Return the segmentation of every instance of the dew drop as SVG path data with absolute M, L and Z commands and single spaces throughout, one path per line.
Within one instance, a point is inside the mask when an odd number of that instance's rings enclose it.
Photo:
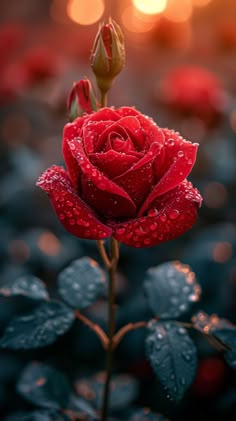
M 153 217 L 155 217 L 158 213 L 157 209 L 150 209 L 148 212 L 148 216 Z
M 191 356 L 189 354 L 183 353 L 182 355 L 183 359 L 187 361 L 187 362 L 191 361 Z
M 193 163 L 192 159 L 189 159 L 187 162 L 188 165 L 192 165 Z
M 174 139 L 170 138 L 168 141 L 168 146 L 174 146 L 175 142 L 174 143 Z
M 65 219 L 65 215 L 61 213 L 59 216 L 60 219 L 63 220 Z
M 182 335 L 186 333 L 185 329 L 182 327 L 181 326 L 178 330 L 178 333 Z
M 154 223 L 150 225 L 150 229 L 151 231 L 155 231 L 157 227 L 157 225 L 158 224 Z
M 169 212 L 169 218 L 173 220 L 177 219 L 179 217 L 180 213 L 178 210 L 173 210 Z
M 70 207 L 74 206 L 72 205 L 74 204 L 70 201 L 66 201 L 66 205 Z
M 165 214 L 161 214 L 163 215 L 160 215 L 160 219 L 162 222 L 166 222 L 167 218 Z
M 181 157 L 179 158 L 184 157 L 185 154 L 184 153 L 181 149 L 179 152 L 178 150 L 178 157 Z
M 116 230 L 117 234 L 121 235 L 125 233 L 125 228 L 119 228 Z

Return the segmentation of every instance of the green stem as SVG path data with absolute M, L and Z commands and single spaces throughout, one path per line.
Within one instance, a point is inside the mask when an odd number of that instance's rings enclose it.
M 101 108 L 106 107 L 107 105 L 107 92 L 101 91 L 100 90 L 101 94 Z
M 107 350 L 106 375 L 106 379 L 104 389 L 103 401 L 102 410 L 101 420 L 105 421 L 107 420 L 109 401 L 109 395 L 111 378 L 112 374 L 113 352 L 113 341 L 115 330 L 115 301 L 114 303 L 115 295 L 115 275 L 119 257 L 119 246 L 117 241 L 112 237 L 111 240 L 111 257 L 110 266 L 108 269 L 109 279 L 108 302 L 108 341 L 109 339 Z

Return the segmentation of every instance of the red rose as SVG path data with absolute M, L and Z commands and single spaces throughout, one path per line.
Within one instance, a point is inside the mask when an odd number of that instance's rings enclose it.
M 218 123 L 220 114 L 225 106 L 226 99 L 220 79 L 213 73 L 201 67 L 193 66 L 182 66 L 173 69 L 165 75 L 161 83 L 160 92 L 158 92 L 158 96 L 168 107 L 177 112 L 184 115 L 193 115 L 198 117 L 209 126 L 213 126 Z
M 80 117 L 65 126 L 63 137 L 63 150 L 67 171 L 61 167 L 53 166 L 40 176 L 37 185 L 48 193 L 56 212 L 64 227 L 75 236 L 90 239 L 102 239 L 112 235 L 119 241 L 133 247 L 149 247 L 173 239 L 190 229 L 197 217 L 197 209 L 201 203 L 201 195 L 186 179 L 194 164 L 198 145 L 184 140 L 177 132 L 160 128 L 150 119 L 133 108 L 123 107 L 118 109 L 104 108 L 94 113 Z

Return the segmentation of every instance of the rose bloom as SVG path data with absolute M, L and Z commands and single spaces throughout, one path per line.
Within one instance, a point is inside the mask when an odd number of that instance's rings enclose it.
M 166 74 L 162 80 L 157 95 L 160 100 L 170 109 L 184 117 L 189 116 L 194 116 L 199 118 L 209 127 L 217 125 L 219 122 L 219 118 L 226 104 L 226 98 L 220 79 L 213 73 L 201 67 L 195 66 L 181 66 L 173 69 L 166 73 Z
M 133 247 L 149 247 L 176 238 L 192 227 L 197 217 L 197 209 L 201 203 L 201 195 L 186 179 L 194 164 L 198 145 L 185 140 L 177 133 L 171 130 L 159 128 L 152 119 L 143 115 L 132 107 L 122 107 L 118 109 L 103 108 L 96 112 L 83 115 L 65 126 L 63 136 L 63 153 L 67 169 L 54 165 L 41 175 L 36 184 L 48 193 L 55 211 L 66 230 L 78 237 L 90 239 L 102 239 L 112 236 L 119 241 Z

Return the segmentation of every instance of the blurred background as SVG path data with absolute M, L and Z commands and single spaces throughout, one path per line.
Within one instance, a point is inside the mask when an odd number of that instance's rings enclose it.
M 67 121 L 66 100 L 73 82 L 87 76 L 94 82 L 89 63 L 89 57 L 99 22 L 112 16 L 122 28 L 125 36 L 127 63 L 109 95 L 109 106 L 135 105 L 141 112 L 149 115 L 161 126 L 175 129 L 189 140 L 200 143 L 198 158 L 190 179 L 201 191 L 203 203 L 197 224 L 180 239 L 149 249 L 137 250 L 122 246 L 120 270 L 117 280 L 117 325 L 149 318 L 141 287 L 146 269 L 165 261 L 176 259 L 191 265 L 203 290 L 201 302 L 195 305 L 195 310 L 201 309 L 210 314 L 215 313 L 236 323 L 236 76 L 236 1 L 230 0 L 1 0 L 0 5 L 0 280 L 2 286 L 22 275 L 32 273 L 46 282 L 53 294 L 58 272 L 74 259 L 86 255 L 99 259 L 94 242 L 80 240 L 67 234 L 58 222 L 47 197 L 35 184 L 40 173 L 52 164 L 63 164 L 61 152 L 61 138 L 63 126 Z M 116 370 L 134 375 L 140 383 L 140 391 L 136 404 L 148 406 L 176 421 L 191 420 L 236 420 L 236 372 L 227 366 L 222 357 L 201 338 L 197 338 L 200 364 L 195 382 L 180 405 L 176 406 L 166 400 L 145 359 L 144 346 L 144 332 L 140 330 L 128 334 L 116 352 Z M 95 372 L 103 367 L 103 351 L 95 336 L 79 323 L 72 332 L 44 351 L 27 352 L 0 351 L 0 404 L 1 418 L 15 410 L 28 408 L 15 391 L 16 378 L 24 365 L 32 359 L 39 359 L 62 369 L 73 381 L 87 373 Z M 14 314 L 25 314 L 33 304 L 22 297 L 13 299 L 0 297 L 0 326 L 1 332 Z M 87 310 L 88 316 L 105 326 L 106 321 L 105 300 L 101 300 Z

